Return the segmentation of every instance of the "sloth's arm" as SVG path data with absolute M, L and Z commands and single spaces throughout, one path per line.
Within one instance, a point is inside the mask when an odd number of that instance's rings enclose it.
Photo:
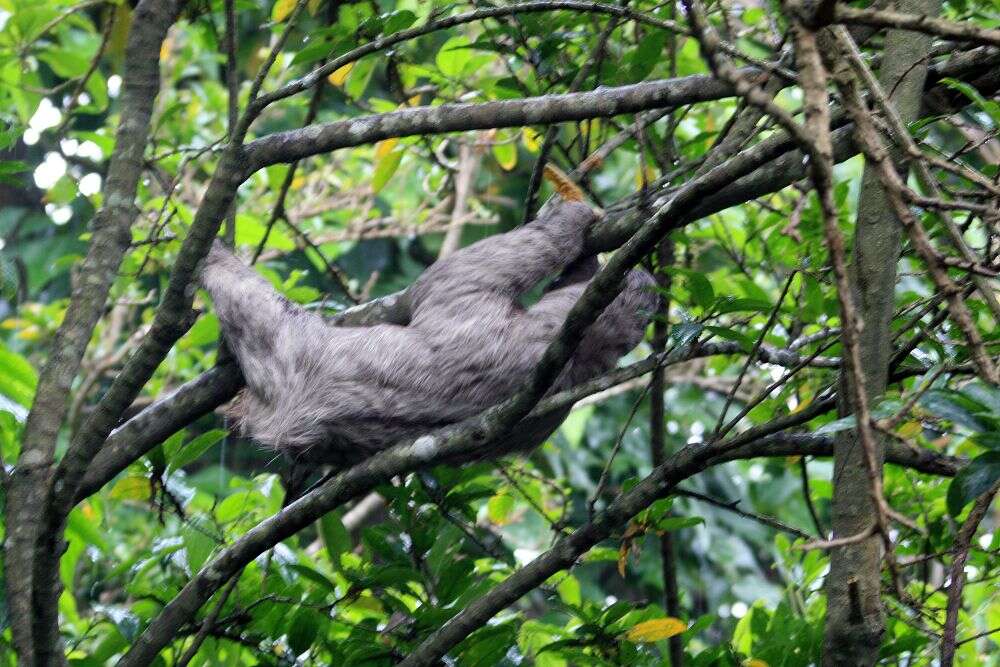
M 626 354 L 642 341 L 647 324 L 656 308 L 658 297 L 653 288 L 656 281 L 643 269 L 634 269 L 626 277 L 623 290 L 588 329 L 554 389 L 558 391 L 588 380 L 613 368 L 620 357 Z M 588 275 L 584 281 L 571 281 L 566 285 L 547 292 L 524 316 L 527 332 L 549 330 L 554 338 L 569 312 L 591 280 Z
M 496 298 L 513 300 L 546 277 L 559 273 L 578 258 L 582 251 L 585 232 L 596 216 L 589 206 L 578 202 L 565 202 L 556 206 L 543 217 L 510 232 L 493 236 L 462 249 L 428 268 L 410 290 L 415 320 L 431 318 L 466 309 L 472 300 Z

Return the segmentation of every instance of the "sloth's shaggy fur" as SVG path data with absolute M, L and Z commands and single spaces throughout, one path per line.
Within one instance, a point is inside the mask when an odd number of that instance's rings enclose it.
M 596 270 L 596 257 L 582 257 L 584 234 L 596 215 L 583 203 L 563 202 L 535 221 L 513 231 L 488 238 L 459 251 L 429 267 L 409 290 L 413 317 L 408 325 L 382 324 L 365 327 L 335 327 L 277 294 L 270 285 L 216 242 L 202 270 L 202 283 L 211 295 L 222 330 L 243 371 L 248 388 L 235 408 L 240 430 L 258 442 L 301 460 L 342 465 L 353 463 L 395 443 L 459 421 L 507 399 L 525 382 Z M 649 275 L 637 269 L 629 274 L 623 291 L 591 327 L 551 391 L 559 391 L 602 374 L 639 343 L 657 298 Z M 522 450 L 540 443 L 559 425 L 565 411 L 517 425 L 511 436 Z M 534 305 L 524 308 L 517 299 L 545 278 L 561 274 Z

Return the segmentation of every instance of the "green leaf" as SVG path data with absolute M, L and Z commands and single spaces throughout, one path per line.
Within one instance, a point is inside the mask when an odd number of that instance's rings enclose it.
M 0 393 L 26 408 L 30 408 L 37 382 L 37 375 L 28 361 L 23 357 L 11 351 L 0 343 Z
M 825 303 L 820 283 L 810 275 L 803 275 L 802 282 L 802 300 L 804 315 L 810 320 L 816 320 L 824 314 L 825 310 Z
M 360 98 L 366 89 L 374 71 L 376 62 L 374 58 L 368 57 L 356 62 L 349 75 L 344 91 L 348 96 L 354 99 Z
M 436 57 L 436 63 L 438 68 L 445 76 L 454 78 L 461 75 L 466 65 L 472 57 L 472 52 L 469 48 L 470 42 L 467 37 L 461 35 L 448 39 L 439 50 Z
M 17 160 L 7 160 L 5 161 L 0 161 L 0 176 L 7 176 L 25 172 L 29 169 L 28 165 L 23 161 Z
M 351 549 L 351 538 L 342 521 L 341 513 L 337 510 L 323 515 L 319 521 L 319 532 L 329 559 L 334 567 L 340 568 L 340 556 Z
M 759 7 L 753 7 L 743 11 L 741 19 L 744 24 L 748 26 L 752 26 L 762 21 L 766 15 L 764 10 Z
M 19 127 L 13 127 L 6 130 L 0 130 L 0 150 L 6 149 L 13 145 L 23 134 L 23 128 Z
M 705 327 L 705 330 L 723 339 L 738 342 L 748 353 L 753 346 L 754 342 L 752 338 L 735 329 L 710 325 Z
M 169 462 L 172 469 L 177 470 L 191 463 L 202 456 L 207 450 L 227 436 L 227 431 L 222 429 L 213 429 L 194 438 L 190 441 L 173 456 Z
M 1000 452 L 992 451 L 985 453 L 974 459 L 957 473 L 949 486 L 947 494 L 947 505 L 951 516 L 958 516 L 966 505 L 982 494 L 989 490 L 1000 477 Z
M 403 150 L 396 150 L 382 157 L 376 166 L 373 177 L 372 184 L 373 192 L 377 193 L 384 187 L 398 168 L 403 154 Z
M 582 443 L 586 433 L 586 428 L 589 421 L 594 412 L 594 405 L 589 405 L 574 410 L 569 414 L 560 427 L 560 432 L 570 444 L 576 447 Z
M 505 491 L 492 496 L 487 503 L 487 511 L 490 521 L 497 525 L 503 525 L 508 522 L 508 518 L 515 505 L 515 500 L 510 493 Z
M 1000 388 L 989 386 L 982 382 L 977 380 L 962 387 L 959 393 L 965 397 L 976 402 L 995 415 L 1000 416 Z
M 667 37 L 666 31 L 654 30 L 643 36 L 632 55 L 630 73 L 634 80 L 641 80 L 650 75 L 657 64 L 662 61 Z
M 383 17 L 384 21 L 383 33 L 390 34 L 409 28 L 415 22 L 417 17 L 411 10 L 403 10 L 395 11 Z
M 200 347 L 214 342 L 218 340 L 219 332 L 219 325 L 217 316 L 213 313 L 209 313 L 199 318 L 183 338 L 179 342 L 179 346 L 183 349 L 187 349 L 191 347 Z
M 675 340 L 679 348 L 684 348 L 697 338 L 704 328 L 702 324 L 694 322 L 683 322 L 672 327 L 670 331 L 670 337 Z
M 956 392 L 945 390 L 933 390 L 926 393 L 919 401 L 919 405 L 935 416 L 942 418 L 975 431 L 984 431 L 984 426 L 972 413 L 966 399 Z
M 982 447 L 993 450 L 1000 451 L 1000 432 L 985 432 L 974 435 L 972 439 L 976 444 Z
M 73 534 L 86 544 L 96 547 L 105 552 L 110 552 L 110 546 L 104 534 L 95 523 L 92 519 L 86 516 L 86 512 L 83 506 L 74 509 L 70 514 L 67 521 L 67 533 Z
M 217 521 L 223 524 L 240 519 L 244 519 L 265 502 L 262 494 L 255 490 L 244 490 L 232 494 L 223 499 L 215 509 L 215 516 Z
M 316 612 L 308 608 L 300 607 L 292 617 L 288 624 L 287 636 L 289 647 L 294 655 L 302 654 L 311 647 L 319 632 L 319 618 Z
M 770 311 L 772 304 L 768 301 L 750 298 L 723 297 L 717 304 L 715 310 L 717 314 L 723 314 L 748 311 L 753 312 L 766 312 Z
M 945 77 L 940 82 L 944 85 L 960 92 L 970 99 L 976 106 L 989 115 L 995 127 L 1000 128 L 1000 105 L 993 101 L 983 97 L 976 88 L 969 84 L 956 79 Z
M 715 299 L 715 295 L 714 290 L 710 281 L 704 274 L 693 271 L 684 271 L 687 286 L 695 303 L 703 308 L 709 308 Z
M 208 528 L 196 522 L 184 527 L 182 531 L 182 537 L 186 552 L 188 566 L 191 574 L 197 573 L 208 559 L 215 547 L 215 541 L 207 533 Z
M 237 214 L 237 229 L 235 242 L 237 246 L 244 246 L 257 247 L 267 231 L 266 227 L 257 216 L 247 214 Z M 274 226 L 268 234 L 266 247 L 288 252 L 293 250 L 297 247 L 294 242 L 280 226 Z
M 817 428 L 814 432 L 815 435 L 825 435 L 839 432 L 847 430 L 853 430 L 856 426 L 856 419 L 854 414 L 846 417 L 835 420 Z
M 75 48 L 50 47 L 39 55 L 40 59 L 50 66 L 55 73 L 61 77 L 69 79 L 83 76 L 87 71 L 89 67 L 90 55 L 80 52 Z
M 293 563 L 288 567 L 298 573 L 303 577 L 317 584 L 329 592 L 335 594 L 337 590 L 336 586 L 327 576 L 315 569 L 308 566 L 297 563 Z
M 505 171 L 511 171 L 517 164 L 518 157 L 516 144 L 512 142 L 499 142 L 492 145 L 491 150 L 494 157 L 501 168 Z
M 567 605 L 572 606 L 579 606 L 582 602 L 581 586 L 579 580 L 571 574 L 563 575 L 556 586 L 556 590 L 562 602 Z
M 703 517 L 689 516 L 686 517 L 664 517 L 656 520 L 655 525 L 656 530 L 666 532 L 678 530 L 684 528 L 692 527 L 704 523 Z
M 66 174 L 56 181 L 56 183 L 47 191 L 46 196 L 47 201 L 54 204 L 69 204 L 78 194 L 77 183 Z

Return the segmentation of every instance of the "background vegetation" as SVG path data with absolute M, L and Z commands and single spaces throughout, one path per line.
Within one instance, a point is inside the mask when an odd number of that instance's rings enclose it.
M 917 24 L 904 13 L 937 14 L 938 8 L 910 2 L 900 14 L 821 2 L 819 10 L 757 1 L 586 3 L 0 0 L 0 451 L 7 522 L 4 612 L 0 614 L 0 663 L 102 665 L 819 665 L 825 651 L 828 664 L 1000 664 L 997 515 L 989 508 L 1000 478 L 1000 389 L 997 388 L 998 6 L 986 0 L 949 0 L 940 20 Z M 539 167 L 548 160 L 572 175 L 609 221 L 592 234 L 591 247 L 613 251 L 634 233 L 647 236 L 623 261 L 639 259 L 656 270 L 665 304 L 645 343 L 622 363 L 629 369 L 562 401 L 582 399 L 548 443 L 527 457 L 429 469 L 402 450 L 382 463 L 324 483 L 295 522 L 280 512 L 292 478 L 286 463 L 227 432 L 221 408 L 242 383 L 233 363 L 219 359 L 219 327 L 205 294 L 191 295 L 191 275 L 220 226 L 246 259 L 291 300 L 334 314 L 406 288 L 442 251 L 515 227 L 552 194 Z M 376 301 L 351 315 L 364 321 L 393 320 L 393 306 Z M 809 40 L 819 38 L 825 66 L 810 58 Z M 589 97 L 541 100 L 542 95 L 598 91 Z M 831 567 L 829 540 L 848 537 Z M 892 148 L 898 171 L 874 149 Z

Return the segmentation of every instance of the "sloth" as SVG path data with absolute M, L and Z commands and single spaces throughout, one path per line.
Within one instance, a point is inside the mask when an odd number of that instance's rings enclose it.
M 585 255 L 584 236 L 598 216 L 583 202 L 561 201 L 521 228 L 479 241 L 432 264 L 408 290 L 412 318 L 406 325 L 336 326 L 280 296 L 272 286 L 216 240 L 203 266 L 199 280 L 212 299 L 222 332 L 244 374 L 247 387 L 230 411 L 239 433 L 296 461 L 347 467 L 397 443 L 461 421 L 511 397 L 527 379 L 599 266 L 595 255 Z M 651 276 L 638 268 L 627 275 L 622 291 L 591 326 L 549 393 L 564 390 L 608 371 L 641 340 L 657 300 Z M 558 427 L 568 408 L 518 422 L 497 450 L 528 450 L 542 442 Z M 522 306 L 521 297 L 552 276 L 558 276 L 532 306 Z

